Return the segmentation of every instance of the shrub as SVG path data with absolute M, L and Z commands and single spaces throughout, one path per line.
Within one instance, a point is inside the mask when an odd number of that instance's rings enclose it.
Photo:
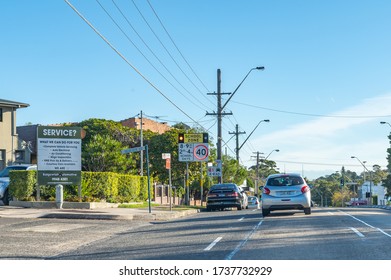
M 119 174 L 112 172 L 82 172 L 82 191 L 81 195 L 83 201 L 96 201 L 119 202 L 145 201 L 148 197 L 147 181 L 147 177 L 142 177 L 134 175 L 129 175 Z M 19 200 L 33 200 L 36 196 L 37 171 L 32 170 L 26 171 L 10 171 L 10 194 Z M 47 185 L 45 186 L 40 186 L 40 196 L 42 200 L 54 201 L 57 190 L 54 185 Z M 78 186 L 64 185 L 64 200 L 71 201 L 79 201 Z

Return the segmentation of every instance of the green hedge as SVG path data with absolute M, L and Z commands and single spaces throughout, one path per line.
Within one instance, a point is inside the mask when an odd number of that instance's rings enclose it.
M 110 172 L 82 172 L 82 180 L 81 195 L 83 201 L 92 201 L 123 202 L 145 201 L 148 197 L 148 182 L 147 177 L 143 176 L 127 175 Z M 10 181 L 9 190 L 12 196 L 20 200 L 33 200 L 36 196 L 36 182 L 37 174 L 34 170 L 27 171 L 10 171 Z M 40 186 L 40 194 L 41 200 L 55 200 L 55 186 Z M 74 201 L 78 199 L 78 186 L 72 186 L 64 185 L 64 200 L 68 200 Z

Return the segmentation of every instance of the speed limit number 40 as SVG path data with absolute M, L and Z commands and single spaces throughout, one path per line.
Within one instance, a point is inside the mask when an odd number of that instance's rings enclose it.
M 208 161 L 209 151 L 209 149 L 208 144 L 198 144 L 194 146 L 193 154 L 194 156 L 194 161 Z

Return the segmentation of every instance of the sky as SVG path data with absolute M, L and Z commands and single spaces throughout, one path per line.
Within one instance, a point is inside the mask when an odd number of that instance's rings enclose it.
M 375 163 L 385 169 L 391 124 L 380 125 L 380 121 L 391 122 L 391 16 L 391 2 L 386 0 L 330 0 L 326 1 L 300 0 L 245 0 L 196 0 L 96 0 L 42 1 L 17 0 L 0 2 L 0 99 L 29 103 L 30 107 L 17 111 L 17 125 L 77 122 L 92 118 L 99 118 L 118 121 L 135 116 L 143 111 L 144 117 L 171 124 L 184 122 L 191 126 L 204 128 L 213 140 L 217 141 L 216 117 L 209 114 L 217 111 L 217 96 L 209 94 L 217 91 L 217 70 L 221 69 L 221 90 L 225 93 L 233 92 L 253 67 L 264 66 L 264 71 L 252 70 L 223 111 L 232 114 L 223 117 L 223 152 L 235 157 L 235 139 L 232 134 L 237 124 L 240 132 L 239 144 L 245 143 L 240 150 L 240 162 L 247 167 L 254 165 L 256 152 L 275 161 L 280 172 L 298 172 L 311 179 L 330 174 L 342 168 L 361 173 L 364 169 L 360 161 L 370 170 Z

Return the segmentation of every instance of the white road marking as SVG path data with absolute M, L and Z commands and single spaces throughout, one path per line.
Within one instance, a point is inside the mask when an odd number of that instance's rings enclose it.
M 254 233 L 261 225 L 263 221 L 263 218 L 250 232 L 245 238 L 245 239 L 240 242 L 237 246 L 225 259 L 226 260 L 231 260 L 234 256 L 246 243 L 251 237 Z
M 355 228 L 351 227 L 350 229 L 356 233 L 359 237 L 365 237 L 362 233 Z
M 245 217 L 243 217 L 238 220 L 239 221 L 243 221 Z
M 381 229 L 380 228 L 376 228 L 376 229 L 385 235 L 389 237 L 391 237 L 391 235 L 385 232 Z
M 334 213 L 330 212 L 327 213 L 330 215 L 334 215 Z
M 391 235 L 385 232 L 381 229 L 380 228 L 376 228 L 373 226 L 355 217 L 354 216 L 342 211 L 339 212 L 341 212 L 360 222 L 369 227 L 373 229 L 375 229 L 387 236 L 390 237 L 391 237 Z
M 222 238 L 223 237 L 219 237 L 213 241 L 209 246 L 204 249 L 204 251 L 208 251 L 212 249 Z

